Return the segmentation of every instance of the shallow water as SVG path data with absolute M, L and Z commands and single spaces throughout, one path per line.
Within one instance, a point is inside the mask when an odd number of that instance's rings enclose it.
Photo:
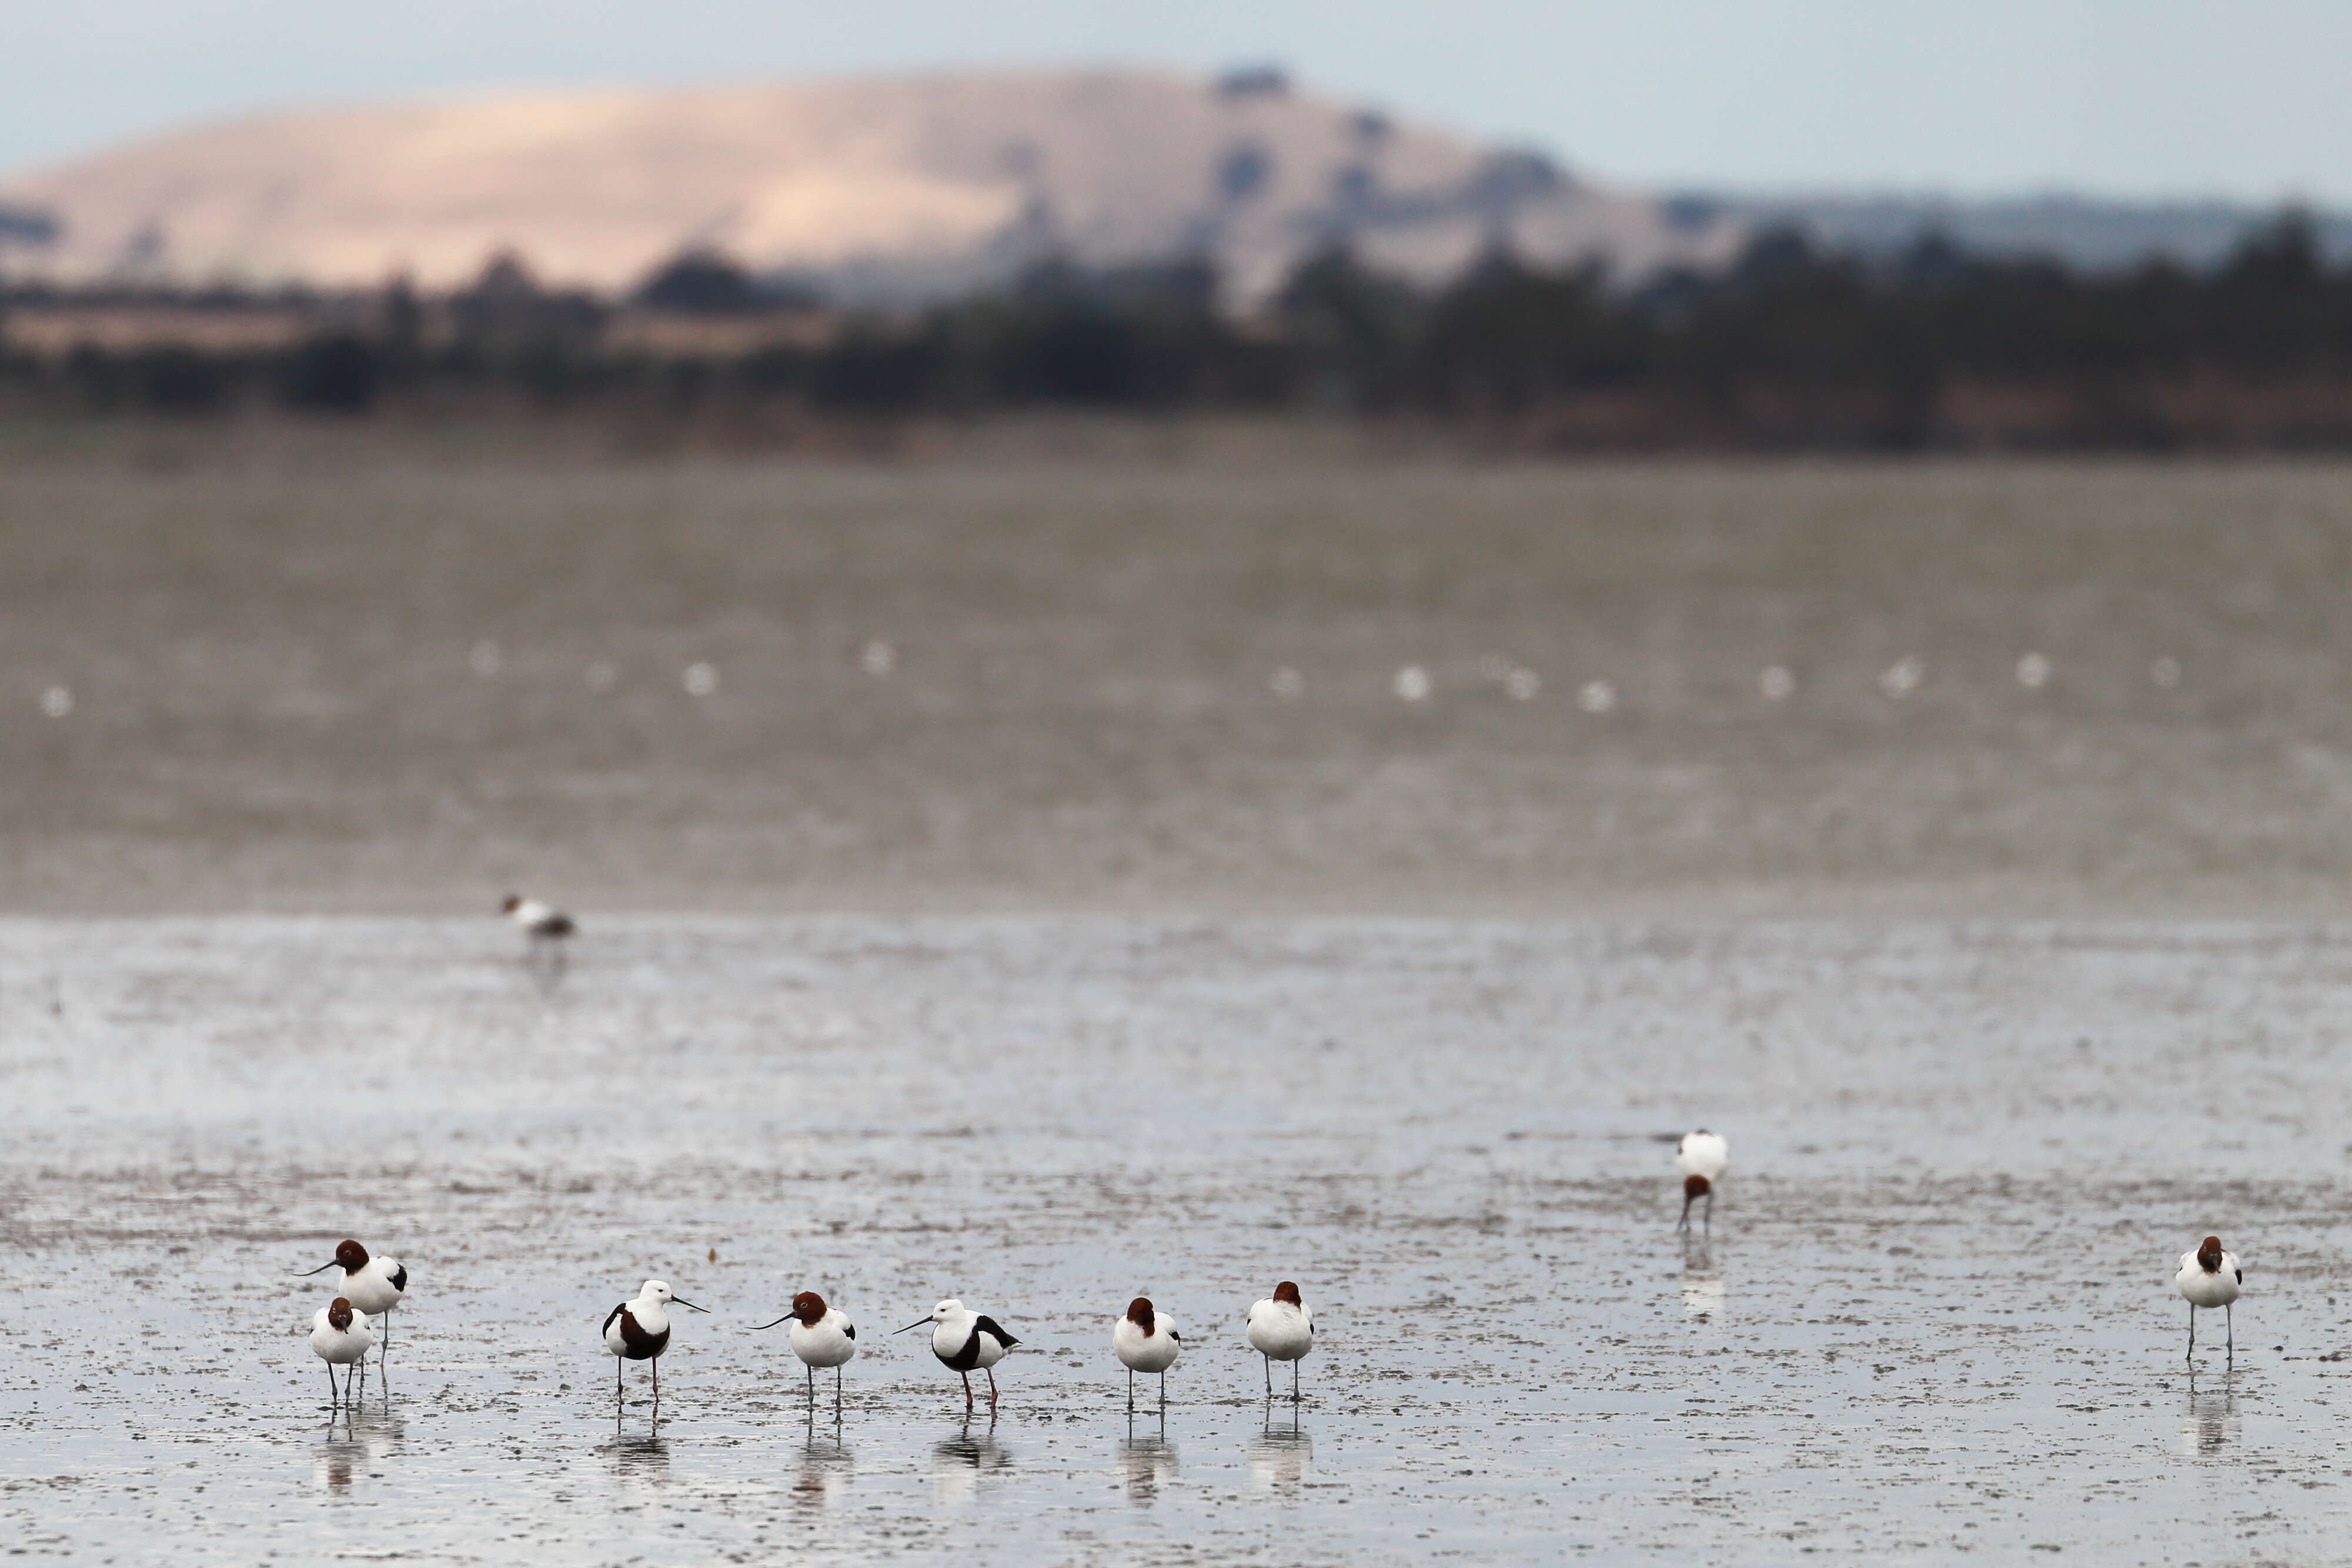
M 0 906 L 15 914 L 474 913 L 516 884 L 593 911 L 1431 915 L 1557 919 L 1760 916 L 2352 917 L 2352 716 L 2342 676 L 2352 639 L 2352 471 L 2340 465 L 1499 465 L 1354 462 L 898 465 L 375 461 L 10 463 L 0 434 Z
M 20 1333 L 0 1372 L 0 1531 L 23 1552 L 88 1561 L 714 1562 L 1401 1562 L 1922 1560 L 2323 1563 L 2340 1559 L 2347 1503 L 2343 1019 L 2352 997 L 2352 934 L 2248 926 L 1595 927 L 1468 923 L 1040 919 L 594 921 L 560 981 L 534 980 L 494 922 L 0 922 L 0 1275 Z M 301 1330 L 324 1292 L 293 1278 L 349 1232 L 407 1260 L 414 1293 L 359 1415 L 334 1421 Z M 1020 1334 L 997 1420 L 964 1423 L 956 1381 L 897 1328 L 952 1291 Z M 715 1311 L 680 1316 L 656 1427 L 638 1366 L 618 1418 L 597 1323 L 648 1274 Z M 868 1348 L 815 1417 L 781 1335 L 747 1333 L 810 1285 L 852 1313 Z M 2171 1260 L 2212 1228 L 2248 1265 L 2233 1369 L 2212 1318 L 2189 1378 Z M 1238 1315 L 1281 1277 L 1298 1279 L 1319 1317 L 1299 1405 L 1267 1400 Z M 1167 1411 L 1128 1419 L 1108 1323 L 1139 1291 L 1186 1329 Z M 1735 1166 L 1705 1243 L 1677 1239 L 1668 1133 L 1696 1122 L 1729 1134 Z

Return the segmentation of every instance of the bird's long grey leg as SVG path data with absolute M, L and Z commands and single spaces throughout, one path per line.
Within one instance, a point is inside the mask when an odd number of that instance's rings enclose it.
M 2189 1311 L 2189 1348 L 2187 1359 L 2193 1364 L 2196 1303 L 2190 1301 Z
M 1262 1354 L 1265 1378 L 1265 1390 L 1269 1399 L 1272 1396 L 1271 1371 L 1271 1357 Z
M 1711 1185 L 1706 1197 L 1706 1205 L 1704 1217 L 1704 1226 L 1711 1233 L 1711 1226 L 1712 1209 L 1715 1195 Z
M 2225 1303 L 2225 1333 L 2227 1337 L 2228 1358 L 2233 1360 L 2234 1347 L 2232 1305 Z
M 1127 1409 L 1130 1414 L 1134 1411 L 1133 1369 L 1129 1367 L 1129 1385 L 1127 1402 Z

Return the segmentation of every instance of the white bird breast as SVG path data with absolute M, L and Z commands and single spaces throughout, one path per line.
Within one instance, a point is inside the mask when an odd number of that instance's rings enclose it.
M 2242 1289 L 2239 1278 L 2240 1266 L 2233 1254 L 2223 1251 L 2221 1268 L 2218 1273 L 2206 1274 L 2193 1251 L 2182 1255 L 2180 1270 L 2175 1281 L 2179 1292 L 2195 1306 L 2202 1308 L 2226 1307 L 2239 1298 Z
M 788 1336 L 795 1355 L 809 1366 L 829 1368 L 844 1365 L 856 1354 L 856 1342 L 845 1332 L 848 1321 L 836 1310 L 829 1310 L 814 1327 L 794 1321 Z
M 1176 1362 L 1181 1349 L 1175 1323 L 1164 1314 L 1154 1313 L 1154 1333 L 1147 1337 L 1134 1321 L 1123 1315 L 1114 1325 L 1113 1348 L 1119 1360 L 1131 1370 L 1148 1374 L 1162 1373 Z
M 355 1311 L 351 1329 L 339 1331 L 329 1322 L 328 1308 L 320 1308 L 315 1312 L 310 1342 L 315 1353 L 331 1364 L 349 1364 L 361 1359 L 373 1347 L 373 1334 L 364 1318 Z

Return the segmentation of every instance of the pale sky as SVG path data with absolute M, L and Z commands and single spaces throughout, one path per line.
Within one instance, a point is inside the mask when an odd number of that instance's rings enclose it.
M 1272 60 L 1307 86 L 1494 139 L 1543 148 L 1590 175 L 1642 185 L 1777 191 L 1852 189 L 2311 200 L 2352 204 L 2352 0 L 1191 0 L 1171 6 L 1056 0 L 1009 5 L 961 0 L 0 0 L 0 171 L 51 161 L 145 132 L 284 103 L 393 99 L 530 85 L 670 83 L 1011 64 L 1139 63 L 1213 69 Z

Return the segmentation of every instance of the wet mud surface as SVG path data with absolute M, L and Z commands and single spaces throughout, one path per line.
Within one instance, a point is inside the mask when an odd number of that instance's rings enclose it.
M 561 981 L 534 980 L 494 921 L 0 922 L 0 1267 L 14 1347 L 0 1367 L 0 1531 L 14 1553 L 80 1562 L 848 1563 L 1998 1562 L 2328 1563 L 2352 1531 L 2342 1019 L 2352 1014 L 2352 933 L 2251 925 L 1562 926 L 1512 923 L 1006 919 L 593 920 Z M 323 1291 L 293 1278 L 349 1233 L 407 1261 L 414 1292 L 359 1411 L 335 1418 L 302 1332 Z M 956 1380 L 898 1328 L 953 1291 L 1026 1342 L 999 1370 L 1003 1408 L 965 1424 Z M 715 1311 L 679 1315 L 656 1426 L 642 1366 L 616 1418 L 602 1316 L 650 1275 Z M 781 1334 L 748 1333 L 809 1286 L 850 1312 L 867 1349 L 814 1413 Z M 1240 1313 L 1279 1278 L 1299 1280 L 1318 1317 L 1299 1405 L 1267 1400 Z M 2172 1260 L 2212 1229 L 2246 1262 L 2233 1359 L 2208 1317 L 2191 1377 Z M 1190 1347 L 1156 1405 L 1129 1423 L 1109 1324 L 1139 1291 L 1178 1318 Z M 1708 1236 L 1678 1239 L 1669 1133 L 1697 1123 L 1727 1134 L 1734 1162 Z

